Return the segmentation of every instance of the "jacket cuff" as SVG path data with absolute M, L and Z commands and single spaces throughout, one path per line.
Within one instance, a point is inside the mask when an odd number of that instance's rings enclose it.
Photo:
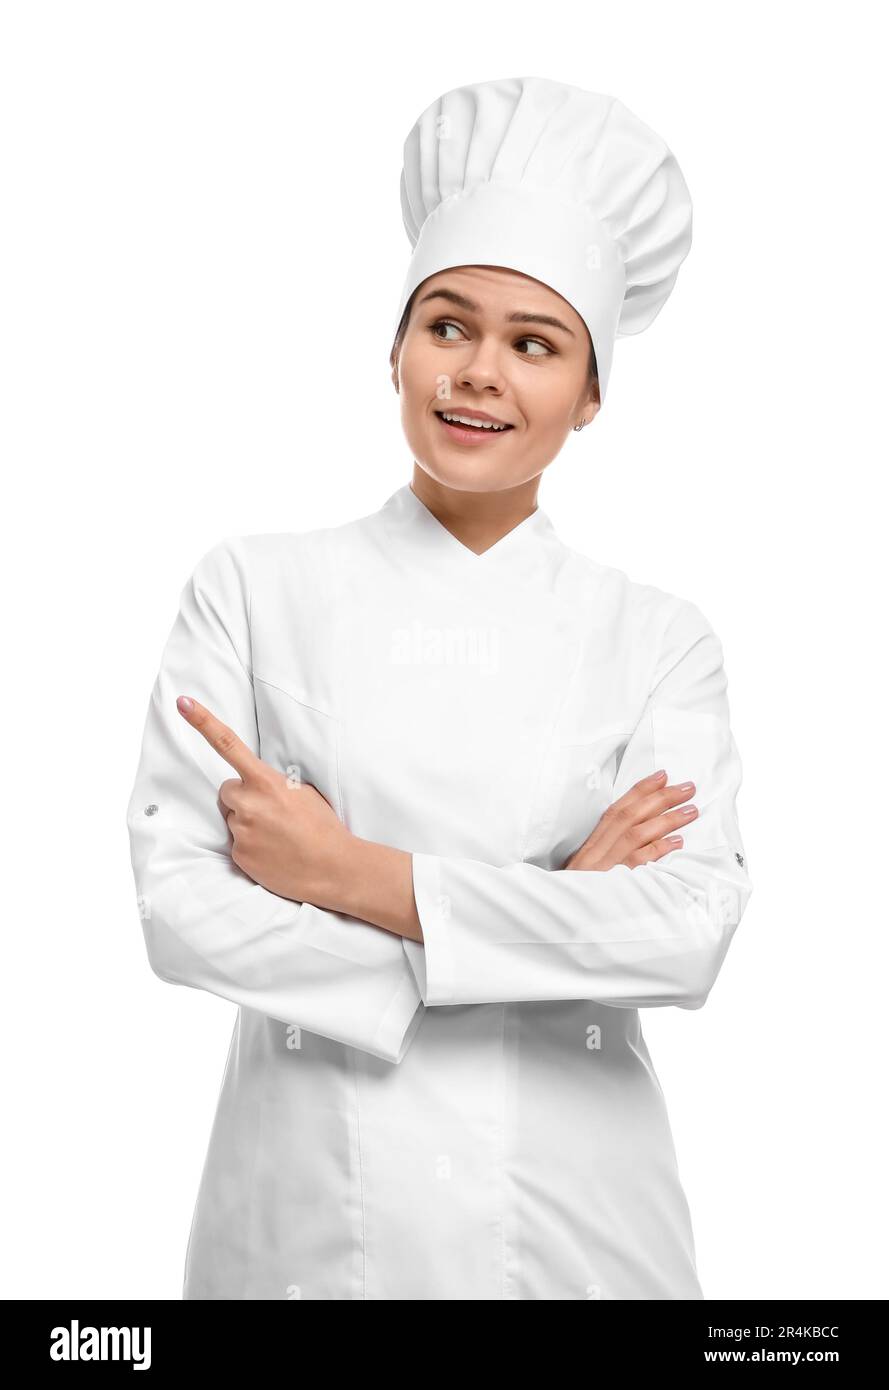
M 428 1006 L 453 1004 L 455 1000 L 455 971 L 452 917 L 453 905 L 450 897 L 444 890 L 442 859 L 438 856 L 414 852 L 412 856 L 412 867 L 414 898 L 423 934 L 423 943 L 403 939 L 404 949 L 414 974 L 421 999 Z
M 406 978 L 399 985 L 381 1021 L 369 1050 L 383 1059 L 392 1063 L 399 1063 L 406 1053 L 422 1019 L 423 1006 L 413 979 Z

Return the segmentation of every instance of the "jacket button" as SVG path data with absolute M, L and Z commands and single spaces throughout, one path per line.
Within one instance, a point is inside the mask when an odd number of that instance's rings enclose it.
M 158 805 L 151 803 L 144 808 L 144 814 L 147 816 L 152 816 L 158 813 L 159 808 Z

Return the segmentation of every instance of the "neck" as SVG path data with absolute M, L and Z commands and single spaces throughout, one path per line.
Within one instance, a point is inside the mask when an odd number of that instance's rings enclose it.
M 536 510 L 539 475 L 515 487 L 491 492 L 463 490 L 449 487 L 433 478 L 415 462 L 410 486 L 418 498 L 447 530 L 469 549 L 479 555 L 495 544 Z

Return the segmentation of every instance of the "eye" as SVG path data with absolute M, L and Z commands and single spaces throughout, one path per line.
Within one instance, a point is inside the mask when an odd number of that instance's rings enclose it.
M 540 358 L 556 354 L 556 350 L 542 340 L 529 337 L 524 337 L 516 340 L 515 346 L 520 355 L 528 357 Z M 437 320 L 429 326 L 429 332 L 440 341 L 447 342 L 455 342 L 463 332 L 462 328 L 452 320 Z M 527 350 L 523 350 L 522 344 L 526 345 Z M 451 336 L 447 331 L 451 329 Z
M 453 329 L 455 333 L 459 334 L 461 330 L 455 323 L 445 320 L 439 320 L 430 325 L 430 331 L 433 335 L 438 337 L 443 341 L 455 341 L 456 339 L 452 337 L 448 337 L 444 334 L 439 332 L 439 330 Z
M 523 352 L 519 355 L 532 356 L 539 356 L 552 355 L 553 351 L 547 344 L 540 340 L 532 338 L 523 338 L 518 341 L 516 345 L 518 350 L 520 344 L 525 343 L 530 347 L 540 350 Z

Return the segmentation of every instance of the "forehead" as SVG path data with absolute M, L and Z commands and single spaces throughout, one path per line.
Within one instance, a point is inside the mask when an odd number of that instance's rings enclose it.
M 582 321 L 574 309 L 560 294 L 544 283 L 522 273 L 506 267 L 481 265 L 448 268 L 429 277 L 416 289 L 415 300 L 417 304 L 436 291 L 447 290 L 462 296 L 477 306 L 477 312 L 498 317 L 506 312 L 523 311 L 553 314 L 559 316 L 573 328 L 582 327 Z

